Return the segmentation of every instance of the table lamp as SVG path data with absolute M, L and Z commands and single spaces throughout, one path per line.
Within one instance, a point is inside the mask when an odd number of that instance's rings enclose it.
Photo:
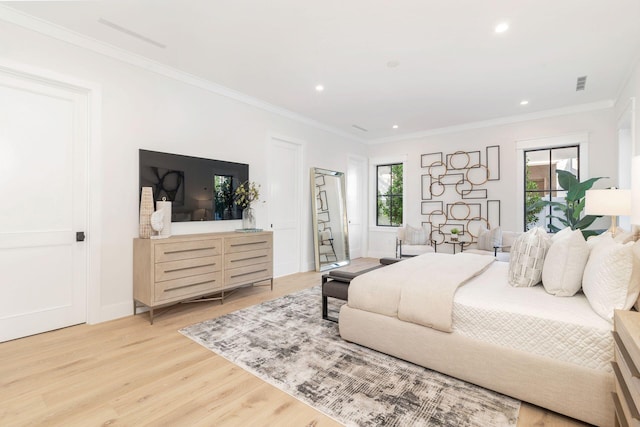
M 631 183 L 631 221 L 630 221 L 632 225 L 640 225 L 640 156 L 635 156 L 632 160 L 632 167 L 631 172 L 632 176 Z
M 621 215 L 631 215 L 631 190 L 611 188 L 612 189 L 605 189 L 587 190 L 585 197 L 585 214 L 592 215 L 611 216 L 611 226 L 608 231 L 615 235 L 617 228 L 617 217 Z

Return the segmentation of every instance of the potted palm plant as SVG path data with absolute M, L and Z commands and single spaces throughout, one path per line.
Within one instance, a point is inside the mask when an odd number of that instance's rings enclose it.
M 595 177 L 582 182 L 579 182 L 575 175 L 567 171 L 557 169 L 558 183 L 561 188 L 567 192 L 563 202 L 544 200 L 539 200 L 532 205 L 533 208 L 552 206 L 552 212 L 546 217 L 557 220 L 560 224 L 573 230 L 581 230 L 585 238 L 598 234 L 600 230 L 586 230 L 595 220 L 602 216 L 590 215 L 582 215 L 585 205 L 585 194 L 593 185 L 597 181 L 606 177 Z M 549 231 L 554 233 L 560 231 L 560 228 L 553 224 L 548 223 Z

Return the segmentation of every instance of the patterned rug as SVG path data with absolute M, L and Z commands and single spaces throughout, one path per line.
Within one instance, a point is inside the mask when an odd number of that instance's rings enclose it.
M 320 287 L 315 287 L 184 328 L 181 333 L 289 394 L 344 424 L 350 426 L 510 426 L 516 425 L 520 402 L 508 397 L 343 340 L 339 336 L 337 323 L 321 320 Z M 335 304 L 330 309 L 337 310 L 340 306 Z

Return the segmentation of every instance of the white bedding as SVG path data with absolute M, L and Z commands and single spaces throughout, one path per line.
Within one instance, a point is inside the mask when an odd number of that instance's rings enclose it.
M 453 321 L 453 332 L 490 343 L 536 354 L 598 370 L 611 371 L 610 363 L 613 358 L 613 339 L 611 333 L 612 325 L 595 313 L 584 295 L 580 293 L 572 297 L 556 297 L 546 293 L 541 285 L 530 288 L 517 288 L 509 286 L 506 280 L 509 263 L 494 262 L 485 272 L 459 288 L 454 298 Z

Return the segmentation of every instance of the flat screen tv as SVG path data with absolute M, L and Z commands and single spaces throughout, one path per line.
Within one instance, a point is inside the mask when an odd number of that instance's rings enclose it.
M 241 219 L 243 210 L 235 204 L 233 195 L 237 187 L 249 179 L 249 164 L 244 164 L 139 149 L 139 178 L 140 192 L 143 187 L 152 187 L 153 191 L 154 201 L 165 199 L 172 202 L 172 222 L 224 220 Z

